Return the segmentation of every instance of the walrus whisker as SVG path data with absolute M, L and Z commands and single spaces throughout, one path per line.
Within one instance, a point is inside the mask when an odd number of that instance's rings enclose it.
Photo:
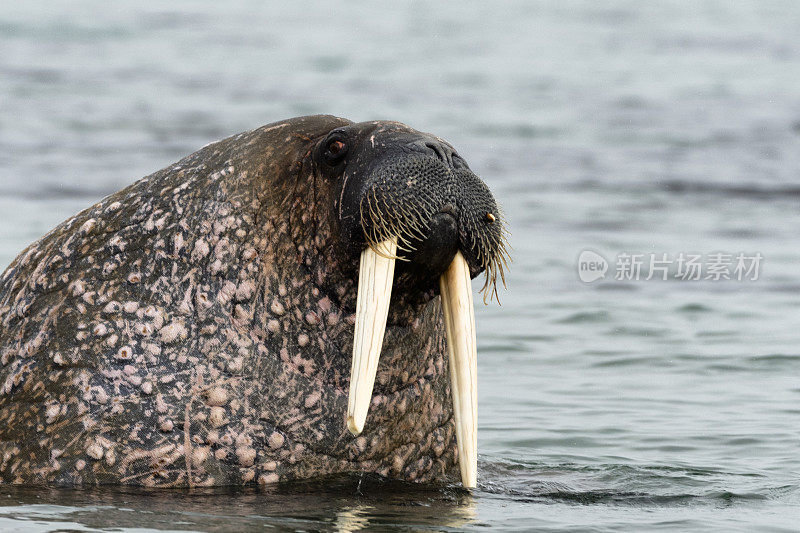
M 392 257 L 386 256 L 385 247 L 380 246 L 381 242 L 389 238 L 389 229 L 384 218 L 380 216 L 379 210 L 376 206 L 378 199 L 375 190 L 372 190 L 372 197 L 375 201 L 374 204 L 368 194 L 360 203 L 359 207 L 361 215 L 362 227 L 368 247 L 372 249 L 375 253 L 388 259 L 407 261 L 395 253 Z M 368 203 L 371 224 L 369 230 L 364 223 L 364 203 Z M 395 251 L 399 246 L 395 245 Z

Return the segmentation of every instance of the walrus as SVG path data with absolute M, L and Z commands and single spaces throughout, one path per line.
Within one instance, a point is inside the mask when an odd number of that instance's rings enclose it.
M 183 487 L 274 483 L 357 471 L 417 482 L 452 482 L 459 476 L 466 487 L 475 486 L 477 474 L 475 328 L 470 280 L 485 271 L 484 295 L 493 295 L 507 265 L 506 226 L 492 193 L 448 142 L 396 122 L 354 122 L 331 116 L 306 116 L 278 122 L 216 142 L 108 197 L 66 221 L 23 251 L 0 276 L 0 480 L 17 484 L 124 484 Z

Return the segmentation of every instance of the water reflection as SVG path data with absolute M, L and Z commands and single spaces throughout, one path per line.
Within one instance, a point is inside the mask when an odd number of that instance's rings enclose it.
M 267 488 L 224 488 L 183 491 L 160 490 L 126 487 L 108 487 L 85 489 L 0 487 L 0 522 L 6 528 L 27 528 L 31 519 L 50 528 L 76 527 L 125 529 L 130 528 L 218 531 L 241 531 L 269 526 L 293 529 L 331 530 L 339 532 L 352 532 L 399 526 L 411 526 L 424 529 L 462 528 L 476 521 L 476 504 L 471 494 L 457 487 L 421 487 L 406 483 L 390 482 L 374 477 L 347 476 L 314 481 L 284 484 Z
M 375 508 L 374 507 L 359 504 L 351 507 L 345 507 L 336 513 L 335 527 L 335 531 L 342 533 L 349 533 L 366 529 L 370 524 L 368 513 Z

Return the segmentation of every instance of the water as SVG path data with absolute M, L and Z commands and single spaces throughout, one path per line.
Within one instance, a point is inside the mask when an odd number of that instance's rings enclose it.
M 328 4 L 244 2 L 138 2 L 18 2 L 0 7 L 0 261 L 7 265 L 22 248 L 74 212 L 211 141 L 285 117 L 324 111 L 357 120 L 391 118 L 448 138 L 492 188 L 510 218 L 515 260 L 502 304 L 478 308 L 480 412 L 480 486 L 471 496 L 456 488 L 416 487 L 367 479 L 333 480 L 270 490 L 148 493 L 131 489 L 64 490 L 0 488 L 0 528 L 24 530 L 235 530 L 482 529 L 564 531 L 725 530 L 794 531 L 800 517 L 800 407 L 799 248 L 796 234 L 800 219 L 800 7 L 794 2 L 583 2 Z M 576 272 L 576 256 L 587 247 L 613 260 L 618 253 L 759 252 L 764 256 L 760 280 L 748 282 L 649 281 L 581 283 Z

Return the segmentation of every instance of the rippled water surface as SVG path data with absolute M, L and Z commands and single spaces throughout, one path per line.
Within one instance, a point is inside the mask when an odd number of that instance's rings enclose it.
M 0 529 L 31 531 L 256 530 L 462 529 L 628 531 L 656 530 L 795 531 L 800 523 L 800 298 L 800 210 L 800 6 L 794 2 L 508 2 L 307 4 L 295 2 L 16 2 L 0 6 L 0 261 L 5 267 L 21 249 L 77 210 L 211 141 L 292 115 L 330 113 L 358 120 L 392 118 L 449 139 L 492 188 L 510 218 L 514 262 L 502 305 L 479 306 L 480 487 L 470 495 L 455 487 L 420 487 L 356 477 L 281 487 L 269 491 L 145 492 L 129 489 L 68 490 L 0 488 Z M 764 259 L 758 281 L 578 281 L 575 259 L 586 248 L 612 259 L 619 253 L 761 253 Z

